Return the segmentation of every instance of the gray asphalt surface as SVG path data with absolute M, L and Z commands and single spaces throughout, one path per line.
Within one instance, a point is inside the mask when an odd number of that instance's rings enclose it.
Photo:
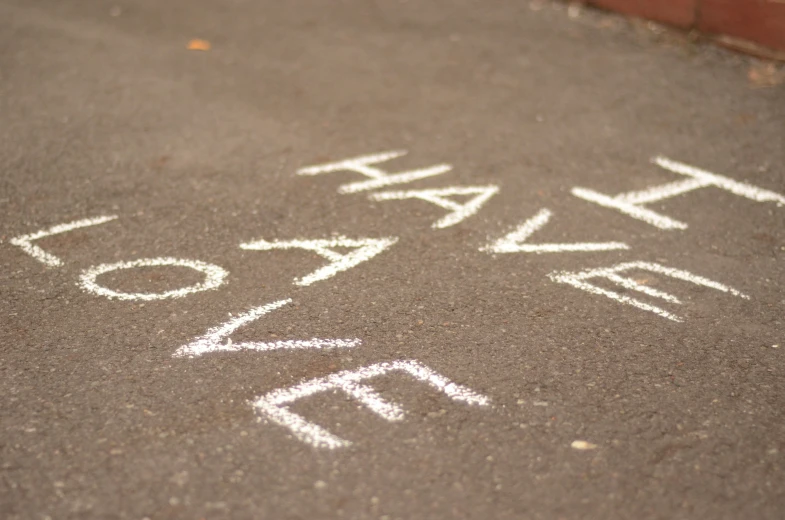
M 785 94 L 782 87 L 751 89 L 746 78 L 750 60 L 590 11 L 572 19 L 563 8 L 532 9 L 527 1 L 193 1 L 1 0 L 0 5 L 0 460 L 0 517 L 7 519 L 681 519 L 780 519 L 785 505 L 783 396 L 785 208 L 708 187 L 646 206 L 690 226 L 667 231 L 571 195 L 576 185 L 612 195 L 681 180 L 649 161 L 658 154 L 780 194 L 785 193 Z M 413 360 L 491 400 L 485 408 L 458 402 L 400 372 L 364 382 L 407 412 L 403 420 L 390 423 L 343 394 L 326 392 L 300 400 L 290 409 L 353 445 L 332 450 L 313 448 L 280 425 L 259 418 L 249 400 L 314 378 L 394 360 Z M 473 215 L 450 228 L 430 227 L 449 211 L 423 200 L 369 201 L 367 192 L 340 194 L 339 186 L 366 178 L 350 171 L 298 177 L 298 168 L 388 150 L 409 152 L 378 167 L 393 172 L 450 163 L 452 172 L 376 191 L 495 185 L 500 190 Z M 147 301 L 111 299 L 79 288 L 79 274 L 93 265 L 168 256 L 216 264 L 230 273 L 222 286 L 180 298 Z M 595 286 L 652 304 L 682 317 L 682 323 L 547 278 L 554 271 L 578 271 L 635 261 L 655 263 L 711 279 L 751 296 L 747 299 L 642 270 L 626 274 L 639 283 L 680 297 L 681 306 L 598 280 Z M 304 288 L 292 282 L 327 263 L 312 251 L 243 251 L 238 245 L 255 240 L 322 239 L 336 237 L 398 237 L 398 243 L 364 263 Z M 225 352 L 173 359 L 175 350 L 248 309 L 289 297 L 293 302 L 231 333 L 234 342 L 357 337 L 363 344 L 353 348 Z M 554 215 L 529 243 L 625 242 L 629 251 L 490 254 L 480 250 L 547 207 Z M 199 283 L 202 275 L 185 267 L 115 270 L 96 279 L 113 291 L 158 293 Z M 50 269 L 10 241 L 61 223 L 114 214 L 117 220 L 40 239 L 34 243 L 63 262 Z M 210 40 L 211 51 L 185 50 L 191 38 Z

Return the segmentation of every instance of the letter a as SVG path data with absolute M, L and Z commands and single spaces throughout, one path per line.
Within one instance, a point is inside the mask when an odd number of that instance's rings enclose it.
M 294 280 L 296 285 L 307 286 L 315 282 L 330 278 L 340 272 L 345 271 L 377 255 L 397 242 L 397 237 L 391 237 L 376 239 L 371 238 L 357 239 L 350 239 L 343 236 L 330 239 L 275 241 L 270 242 L 262 240 L 241 244 L 239 248 L 249 250 L 303 249 L 315 252 L 331 262 L 331 263 L 302 278 Z M 344 254 L 336 252 L 332 247 L 354 248 L 354 250 Z
M 489 199 L 499 191 L 498 186 L 491 185 L 489 186 L 463 186 L 434 189 L 380 192 L 370 195 L 369 199 L 377 201 L 400 200 L 411 198 L 417 198 L 437 205 L 452 212 L 432 224 L 432 228 L 439 229 L 455 225 L 476 213 Z M 472 199 L 463 204 L 457 203 L 446 197 L 454 195 L 476 195 Z

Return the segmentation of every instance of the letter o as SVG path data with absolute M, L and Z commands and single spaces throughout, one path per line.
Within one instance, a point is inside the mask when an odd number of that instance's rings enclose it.
M 80 276 L 80 287 L 88 292 L 99 295 L 122 300 L 141 300 L 148 301 L 183 297 L 197 292 L 215 289 L 221 285 L 228 274 L 226 270 L 216 265 L 194 260 L 180 259 L 167 257 L 141 259 L 128 262 L 121 262 L 109 264 L 103 264 L 91 267 L 83 271 Z M 117 270 L 141 267 L 156 267 L 158 266 L 174 266 L 191 268 L 204 274 L 206 278 L 202 283 L 174 290 L 157 293 L 126 293 L 114 291 L 98 284 L 95 279 L 102 274 Z

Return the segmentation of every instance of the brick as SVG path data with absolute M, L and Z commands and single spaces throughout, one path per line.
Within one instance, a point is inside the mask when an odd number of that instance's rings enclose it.
M 706 33 L 725 34 L 749 40 L 774 49 L 785 50 L 785 0 L 701 0 L 697 25 L 698 29 Z M 623 0 L 618 1 L 623 4 Z
M 696 0 L 591 0 L 587 2 L 598 7 L 634 16 L 661 22 L 686 29 L 692 27 L 696 20 Z

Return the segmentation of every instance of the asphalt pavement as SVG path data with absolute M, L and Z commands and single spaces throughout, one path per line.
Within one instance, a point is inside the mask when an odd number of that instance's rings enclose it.
M 0 0 L 0 517 L 7 520 L 114 519 L 781 519 L 785 508 L 785 358 L 785 89 L 759 80 L 761 63 L 652 26 L 560 4 L 487 0 L 208 1 Z

